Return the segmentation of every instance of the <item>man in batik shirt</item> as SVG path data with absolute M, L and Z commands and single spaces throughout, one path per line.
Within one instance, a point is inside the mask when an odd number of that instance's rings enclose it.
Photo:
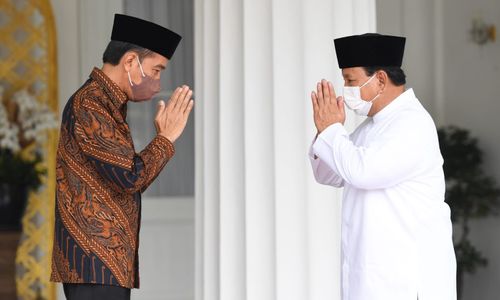
M 193 106 L 192 92 L 186 85 L 176 89 L 167 104 L 162 101 L 158 102 L 157 113 L 154 123 L 158 134 L 140 153 L 136 153 L 126 119 L 127 101 L 137 102 L 149 100 L 160 91 L 160 77 L 181 39 L 180 35 L 153 23 L 123 15 L 115 15 L 111 40 L 104 53 L 102 70 L 95 67 L 86 83 L 71 96 L 63 112 L 56 166 L 57 176 L 55 232 L 51 280 L 63 283 L 65 294 L 68 300 L 83 299 L 130 299 L 130 288 L 139 288 L 138 254 L 141 202 L 141 194 L 152 182 L 174 154 L 174 143 L 184 129 L 190 112 Z

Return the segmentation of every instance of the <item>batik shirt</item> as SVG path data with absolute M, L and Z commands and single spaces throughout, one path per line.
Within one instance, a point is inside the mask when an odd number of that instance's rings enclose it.
M 152 182 L 174 154 L 174 147 L 168 139 L 160 135 L 156 136 L 138 155 L 135 151 L 129 128 L 126 121 L 126 110 L 127 96 L 118 86 L 99 69 L 94 68 L 89 79 L 69 100 L 63 112 L 56 164 L 57 184 L 56 188 L 55 231 L 51 279 L 56 282 L 73 283 L 87 283 L 122 286 L 128 288 L 139 288 L 138 253 L 141 206 L 141 194 Z

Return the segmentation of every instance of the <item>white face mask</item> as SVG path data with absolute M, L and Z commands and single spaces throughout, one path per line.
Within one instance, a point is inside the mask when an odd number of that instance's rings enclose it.
M 372 99 L 368 101 L 361 98 L 361 88 L 368 84 L 376 75 L 375 73 L 373 76 L 360 86 L 353 86 L 355 87 L 345 86 L 343 88 L 343 97 L 346 105 L 357 114 L 363 116 L 367 116 L 372 106 L 374 100 L 380 96 L 380 93 Z

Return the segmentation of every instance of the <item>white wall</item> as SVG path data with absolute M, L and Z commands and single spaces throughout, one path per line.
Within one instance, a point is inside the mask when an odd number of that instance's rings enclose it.
M 67 100 L 78 87 L 81 83 L 79 78 L 80 68 L 78 59 L 79 55 L 78 38 L 77 7 L 76 0 L 53 0 L 51 1 L 56 27 L 57 42 L 58 86 L 59 114 L 61 114 Z
M 407 37 L 403 64 L 403 68 L 407 76 L 407 87 L 411 87 L 415 89 L 416 95 L 438 123 L 442 116 L 442 109 L 440 91 L 437 84 L 440 73 L 438 69 L 440 65 L 436 58 L 437 47 L 440 47 L 440 43 L 436 43 L 434 34 L 439 32 L 440 28 L 439 20 L 434 17 L 436 11 L 439 7 L 440 0 L 421 0 L 417 1 L 405 0 L 377 0 L 377 31 L 382 34 L 401 35 Z
M 92 0 L 83 1 L 71 0 L 51 0 L 52 7 L 56 25 L 57 42 L 58 76 L 58 91 L 60 115 L 69 97 L 85 82 L 94 66 L 100 67 L 102 64 L 102 54 L 109 40 L 112 26 L 114 13 L 120 13 L 123 9 L 122 0 L 110 0 L 106 1 Z
M 500 26 L 500 2 L 488 0 L 424 0 L 420 1 L 402 0 L 377 0 L 377 25 L 380 33 L 401 34 L 408 37 L 404 66 L 408 79 L 409 86 L 414 87 L 418 97 L 434 118 L 438 125 L 456 125 L 470 130 L 473 136 L 477 137 L 485 155 L 485 170 L 500 182 L 500 136 L 498 116 L 500 112 L 500 45 L 499 41 L 481 47 L 471 42 L 468 34 L 470 30 L 472 19 L 481 15 L 485 21 Z M 498 236 L 499 218 L 490 219 L 472 222 L 471 241 L 490 261 L 488 267 L 479 270 L 476 274 L 465 279 L 464 300 L 495 300 L 500 298 L 500 240 Z
M 487 44 L 482 47 L 471 42 L 467 34 L 470 29 L 472 19 L 477 16 L 482 16 L 485 21 L 500 26 L 500 1 L 482 0 L 471 1 L 465 0 L 444 0 L 443 18 L 444 30 L 444 93 L 446 97 L 445 106 L 445 123 L 457 125 L 471 130 L 472 134 L 478 138 L 480 146 L 484 151 L 485 157 L 484 165 L 487 172 L 495 177 L 500 184 L 500 123 L 499 119 L 500 109 L 500 43 Z M 491 219 L 474 222 L 471 231 L 471 241 L 490 261 L 488 267 L 481 269 L 474 275 L 466 279 L 464 294 L 464 299 L 495 300 L 500 298 L 500 239 L 498 232 L 500 225 L 500 218 Z

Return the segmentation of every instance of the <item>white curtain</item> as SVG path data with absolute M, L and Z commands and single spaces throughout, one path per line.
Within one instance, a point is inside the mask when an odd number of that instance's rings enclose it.
M 196 220 L 197 224 L 196 283 L 196 300 L 305 300 L 340 299 L 340 191 L 314 183 L 307 156 L 308 147 L 315 133 L 309 95 L 316 82 L 323 78 L 332 79 L 337 89 L 343 85 L 336 61 L 333 41 L 336 37 L 375 30 L 375 0 L 343 1 L 339 0 L 195 0 L 195 76 L 197 100 L 196 107 Z M 352 130 L 359 120 L 350 114 L 346 125 Z

